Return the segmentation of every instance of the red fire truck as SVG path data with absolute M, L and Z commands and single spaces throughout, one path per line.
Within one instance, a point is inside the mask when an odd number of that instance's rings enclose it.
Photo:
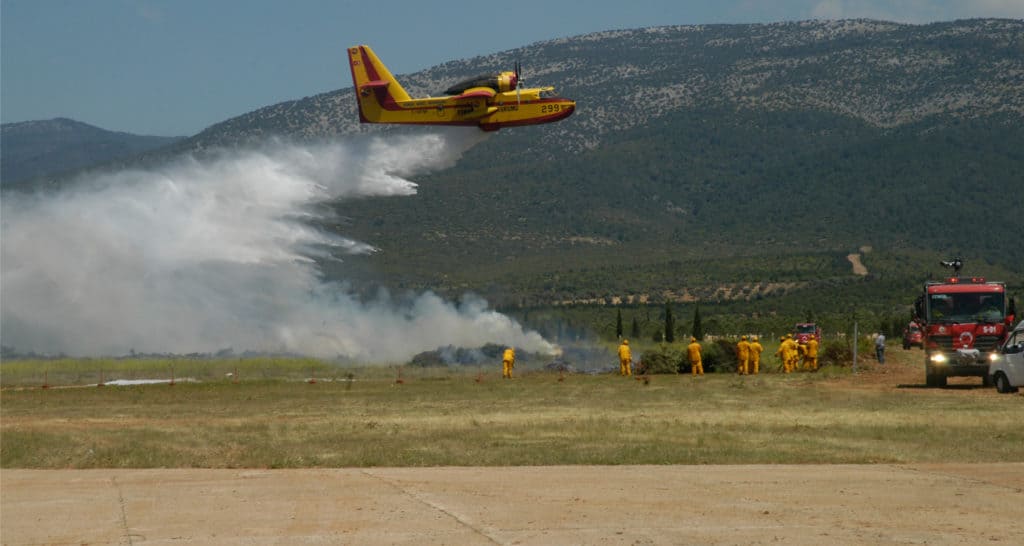
M 929 387 L 946 386 L 948 376 L 978 376 L 987 385 L 990 380 L 988 374 L 989 362 L 996 357 L 996 351 L 1005 339 L 1013 324 L 1015 309 L 1011 298 L 1008 305 L 1004 282 L 988 282 L 983 278 L 960 278 L 958 274 L 962 262 L 958 259 L 953 262 L 941 262 L 945 265 L 955 264 L 955 276 L 938 282 L 930 281 L 925 284 L 923 293 L 914 304 L 917 321 L 922 325 L 924 341 L 926 382 Z
M 821 340 L 821 329 L 814 323 L 796 323 L 794 329 L 794 339 L 800 344 L 806 344 L 813 336 L 820 344 Z

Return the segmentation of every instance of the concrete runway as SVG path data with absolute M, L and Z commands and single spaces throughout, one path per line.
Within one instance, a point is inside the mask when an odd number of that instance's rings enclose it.
M 40 470 L 0 470 L 0 540 L 5 545 L 70 544 L 210 544 L 227 545 L 302 544 L 756 544 L 816 545 L 825 544 L 1019 544 L 1024 534 L 1024 463 L 992 464 L 652 466 L 476 467 L 265 470 L 252 469 Z

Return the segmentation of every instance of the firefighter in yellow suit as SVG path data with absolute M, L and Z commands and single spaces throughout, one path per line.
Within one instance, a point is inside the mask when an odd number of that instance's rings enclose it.
M 790 355 L 790 370 L 794 372 L 800 369 L 800 343 L 797 343 L 797 339 L 793 339 L 793 334 L 785 334 L 785 342 L 788 346 L 787 350 Z
M 691 341 L 687 348 L 688 357 L 691 364 L 691 375 L 704 375 L 704 372 L 702 364 L 701 351 L 701 346 L 697 341 L 695 337 L 691 337 Z
M 750 345 L 747 340 L 747 336 L 743 335 L 738 343 L 736 347 L 737 351 L 737 373 L 741 375 L 746 375 L 749 371 Z
M 618 355 L 620 362 L 620 375 L 625 376 L 631 376 L 631 363 L 632 361 L 630 348 L 628 339 L 624 339 L 618 348 Z
M 799 346 L 793 338 L 792 334 L 787 334 L 784 343 L 785 347 L 784 356 L 785 356 L 789 372 L 796 371 L 799 363 Z
M 791 371 L 788 367 L 786 356 L 786 339 L 784 335 L 779 338 L 780 343 L 779 347 L 775 353 L 775 354 L 779 359 L 782 365 L 784 373 L 790 373 Z
M 747 371 L 752 374 L 758 374 L 759 370 L 760 354 L 764 351 L 764 347 L 760 344 L 757 336 L 751 336 L 751 341 L 749 345 L 750 357 L 750 363 Z
M 796 342 L 793 340 L 791 335 L 787 335 L 780 338 L 780 346 L 776 353 L 780 358 L 783 364 L 783 369 L 785 373 L 792 373 L 796 366 L 798 359 L 798 351 Z
M 806 366 L 812 371 L 818 371 L 818 353 L 819 343 L 815 337 L 810 337 L 806 345 L 805 362 Z
M 512 378 L 512 371 L 514 367 L 515 359 L 515 352 L 512 347 L 508 347 L 504 352 L 503 357 L 503 378 Z

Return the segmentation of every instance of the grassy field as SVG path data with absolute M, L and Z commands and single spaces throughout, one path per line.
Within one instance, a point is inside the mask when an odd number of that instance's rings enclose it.
M 1024 398 L 996 394 L 993 389 L 963 385 L 946 389 L 919 389 L 918 352 L 895 352 L 886 368 L 868 366 L 864 373 L 853 375 L 846 369 L 829 369 L 817 374 L 738 376 L 654 376 L 648 382 L 608 375 L 570 375 L 533 371 L 506 382 L 494 368 L 479 377 L 477 370 L 405 369 L 399 384 L 395 368 L 340 368 L 313 361 L 244 360 L 231 366 L 244 380 L 236 382 L 221 371 L 232 362 L 170 361 L 183 378 L 191 365 L 210 372 L 198 382 L 116 387 L 69 387 L 9 386 L 28 371 L 5 361 L 0 421 L 0 465 L 4 468 L 184 468 L 484 465 L 955 462 L 1024 461 Z M 96 361 L 51 363 L 51 374 L 85 374 Z M 308 383 L 311 369 L 319 381 Z M 259 369 L 278 377 L 261 377 Z

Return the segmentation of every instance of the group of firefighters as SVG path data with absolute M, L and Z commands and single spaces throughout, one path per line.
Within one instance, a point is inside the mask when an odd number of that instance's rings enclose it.
M 800 369 L 801 359 L 805 370 L 818 371 L 818 353 L 819 343 L 813 335 L 804 343 L 798 343 L 790 333 L 780 337 L 780 345 L 775 354 L 779 357 L 783 373 L 791 373 Z M 764 349 L 757 336 L 749 336 L 743 335 L 736 345 L 737 373 L 741 375 L 755 375 L 760 373 L 760 357 Z M 691 375 L 704 375 L 700 343 L 692 335 L 687 348 L 687 357 L 691 365 Z M 628 338 L 624 339 L 618 348 L 618 356 L 620 364 L 620 376 L 632 376 L 632 356 Z M 503 355 L 503 378 L 511 379 L 515 361 L 515 348 L 507 347 Z
M 786 373 L 791 373 L 800 369 L 800 362 L 802 359 L 803 365 L 803 369 L 809 371 L 818 371 L 818 353 L 819 343 L 814 336 L 809 337 L 806 343 L 798 343 L 793 338 L 792 334 L 788 334 L 780 338 L 780 346 L 776 353 L 782 362 L 783 370 Z
M 802 359 L 804 369 L 810 371 L 818 371 L 818 351 L 819 343 L 815 337 L 810 337 L 806 343 L 797 343 L 792 334 L 780 337 L 780 346 L 775 354 L 779 357 L 784 374 L 799 370 Z M 736 345 L 737 373 L 741 375 L 752 375 L 760 373 L 760 357 L 764 349 L 757 336 L 749 336 L 743 335 Z M 687 350 L 687 357 L 691 365 L 691 375 L 704 375 L 701 346 L 695 337 L 691 337 Z M 628 339 L 624 339 L 618 349 L 618 355 L 620 363 L 620 375 L 627 376 L 632 375 L 632 358 Z
M 701 347 L 695 337 L 690 337 L 690 343 L 687 347 L 687 356 L 691 364 L 691 373 L 694 375 L 704 375 L 701 354 Z M 632 375 L 632 357 L 628 339 L 624 339 L 618 349 L 618 355 L 620 363 L 620 375 L 624 376 L 628 376 Z

